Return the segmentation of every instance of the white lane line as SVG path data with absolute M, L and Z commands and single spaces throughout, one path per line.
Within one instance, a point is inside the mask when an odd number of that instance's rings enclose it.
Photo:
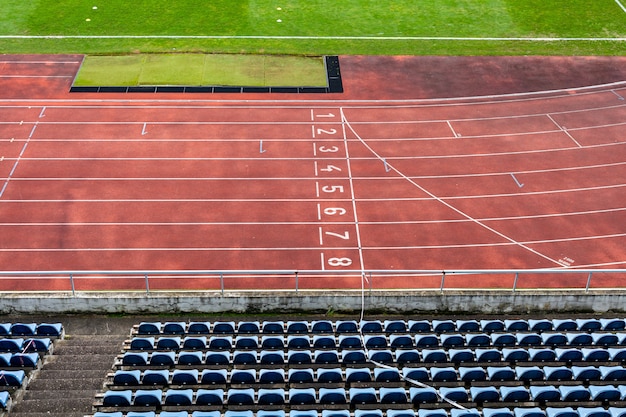
M 452 131 L 454 138 L 459 138 L 460 136 L 453 127 L 450 120 L 446 120 L 446 122 L 451 131 Z M 372 122 L 370 123 L 374 123 L 376 122 Z
M 583 147 L 568 131 L 565 126 L 561 126 L 550 114 L 546 114 L 546 115 L 550 120 L 558 129 L 566 134 L 579 148 Z
M 16 159 L 14 164 L 1 189 L 0 190 L 0 199 L 2 198 L 6 190 L 9 183 L 12 179 L 18 165 L 23 156 L 38 125 L 35 123 L 26 141 L 25 141 L 20 153 Z

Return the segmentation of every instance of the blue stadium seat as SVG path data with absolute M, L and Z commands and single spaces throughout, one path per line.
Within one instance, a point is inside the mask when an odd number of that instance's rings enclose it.
M 288 335 L 287 338 L 287 349 L 309 349 L 311 345 L 310 344 L 311 342 L 309 336 L 295 335 Z
M 11 339 L 7 338 L 5 339 L 0 339 L 0 352 L 9 352 L 13 353 L 17 352 L 21 352 L 24 341 L 24 339 L 20 338 Z
M 259 360 L 261 364 L 265 365 L 269 364 L 274 365 L 284 364 L 285 360 L 284 356 L 284 352 L 282 350 L 274 351 L 268 350 L 264 350 L 260 352 L 260 356 Z
M 572 386 L 562 385 L 557 389 L 560 391 L 562 400 L 567 402 L 574 401 L 588 401 L 590 398 L 590 394 L 589 390 L 582 386 Z
M 449 358 L 450 362 L 457 364 L 464 363 L 470 363 L 475 362 L 474 351 L 469 349 L 448 349 Z
M 461 366 L 458 368 L 459 376 L 460 380 L 465 382 L 482 381 L 486 381 L 486 373 L 484 368 L 480 367 L 467 367 Z
M 453 367 L 430 367 L 431 379 L 434 382 L 445 382 L 456 381 L 458 380 L 457 375 L 456 369 Z
M 472 386 L 470 389 L 470 395 L 473 402 L 480 404 L 487 402 L 496 402 L 500 400 L 500 395 L 498 391 L 495 387 L 491 386 L 486 386 L 482 387 Z
M 365 387 L 361 388 L 349 388 L 350 404 L 353 406 L 359 404 L 375 404 L 378 402 L 376 394 L 375 389 L 371 387 Z
M 415 412 L 413 409 L 390 409 L 386 411 L 386 413 L 387 417 L 416 417 Z
M 408 324 L 409 332 L 416 333 L 426 333 L 432 331 L 431 325 L 429 321 L 425 320 L 408 320 Z
M 405 389 L 400 387 L 381 387 L 379 390 L 381 404 L 407 404 L 407 395 Z
M 354 417 L 383 417 L 383 414 L 382 410 L 378 409 L 358 409 L 354 411 Z
M 289 334 L 305 334 L 309 332 L 309 325 L 307 321 L 287 321 L 286 330 L 288 335 Z
M 493 333 L 490 335 L 491 339 L 491 345 L 495 347 L 512 347 L 516 345 L 517 341 L 516 337 L 510 333 Z
M 579 416 L 582 417 L 611 417 L 611 415 L 608 411 L 601 407 L 579 407 L 577 410 Z
M 260 406 L 265 405 L 281 405 L 285 403 L 285 393 L 284 389 L 280 388 L 274 388 L 270 389 L 259 389 L 257 402 Z
M 285 384 L 285 373 L 284 369 L 261 369 L 259 372 L 259 383 L 264 384 Z
M 619 344 L 619 340 L 617 335 L 613 333 L 601 332 L 591 333 L 592 341 L 595 346 L 601 346 L 606 347 Z
M 407 327 L 406 323 L 402 320 L 385 320 L 383 323 L 384 332 L 389 333 L 404 333 L 407 331 Z
M 243 321 L 238 323 L 237 328 L 237 333 L 240 334 L 256 334 L 260 333 L 260 323 L 257 321 Z
M 391 350 L 370 350 L 367 352 L 368 360 L 379 363 L 388 364 L 393 363 L 393 355 Z
M 141 378 L 141 372 L 138 370 L 118 370 L 114 373 L 113 380 L 113 384 L 117 386 L 135 386 L 139 385 Z
M 213 406 L 222 405 L 224 401 L 224 389 L 205 389 L 201 388 L 196 391 L 196 404 L 202 406 L 210 405 Z
M 331 388 L 319 387 L 319 402 L 321 405 L 325 405 L 346 404 L 347 401 L 346 396 L 346 392 L 344 388 Z
M 361 338 L 359 336 L 351 335 L 339 335 L 338 340 L 338 346 L 342 349 L 360 349 L 362 346 Z
M 500 332 L 504 331 L 505 327 L 503 321 L 497 319 L 494 319 L 490 320 L 480 320 L 480 323 L 482 331 L 486 333 Z
M 386 337 L 383 335 L 375 335 L 369 334 L 364 336 L 364 344 L 367 349 L 385 349 L 388 345 Z
M 200 381 L 201 384 L 214 385 L 225 385 L 227 381 L 227 369 L 204 369 L 201 374 Z
M 343 377 L 342 373 L 341 368 L 317 368 L 317 379 L 318 383 L 328 384 L 331 383 L 338 383 L 343 382 Z
M 164 404 L 168 406 L 190 406 L 192 403 L 194 390 L 190 389 L 170 389 L 165 392 Z
M 601 366 L 598 368 L 601 374 L 601 379 L 604 381 L 621 381 L 626 380 L 626 369 L 621 366 Z
M 183 340 L 182 348 L 188 350 L 202 350 L 207 348 L 206 344 L 207 340 L 206 336 L 187 336 Z
M 288 371 L 288 381 L 290 384 L 307 383 L 312 383 L 314 380 L 314 373 L 312 368 L 303 369 L 289 368 Z
M 314 388 L 290 388 L 288 392 L 290 405 L 311 405 L 316 403 L 316 393 Z
M 311 324 L 311 333 L 333 333 L 333 326 L 331 321 L 325 320 L 322 320 L 318 321 L 313 321 Z
M 602 318 L 599 320 L 601 324 L 601 329 L 605 331 L 621 331 L 626 329 L 626 322 L 624 319 L 612 318 Z
M 578 330 L 582 331 L 591 332 L 597 331 L 602 329 L 602 324 L 600 320 L 594 319 L 576 319 L 577 327 L 578 325 Z
M 126 413 L 126 417 L 156 417 L 156 413 L 153 411 L 128 411 L 130 412 Z
M 530 400 L 530 394 L 528 390 L 523 386 L 500 386 L 500 394 L 503 402 L 524 402 Z
M 343 321 L 341 320 L 337 320 L 336 323 L 336 332 L 339 333 L 358 333 L 358 325 L 356 321 L 352 320 Z
M 333 336 L 325 335 L 314 335 L 312 341 L 312 347 L 315 349 L 332 349 L 336 348 L 336 342 Z
M 572 371 L 570 368 L 563 366 L 544 366 L 543 369 L 546 381 L 568 381 L 572 379 Z
M 617 387 L 620 392 L 622 396 L 622 401 L 625 400 L 626 400 L 626 385 L 618 385 Z
M 256 412 L 256 417 L 285 417 L 285 411 L 283 410 L 260 410 Z
M 160 406 L 162 402 L 163 392 L 159 389 L 139 389 L 134 392 L 133 405 L 137 406 L 154 407 Z
M 34 352 L 47 353 L 50 349 L 52 345 L 52 342 L 50 338 L 30 338 L 25 340 L 23 346 L 22 353 L 27 352 Z
M 571 362 L 577 361 L 581 361 L 583 357 L 582 353 L 579 349 L 573 348 L 556 348 L 555 351 L 556 358 L 558 361 Z
M 529 348 L 528 350 L 530 357 L 530 361 L 537 362 L 550 362 L 555 361 L 556 357 L 554 349 L 544 348 Z
M 11 355 L 10 362 L 10 366 L 12 367 L 33 368 L 37 368 L 40 362 L 40 356 L 36 353 L 15 353 Z
M 481 417 L 479 411 L 474 408 L 468 409 L 452 408 L 450 411 L 450 416 L 453 417 Z
M 415 337 L 415 344 L 418 349 L 422 349 L 430 347 L 439 347 L 439 340 L 435 334 L 417 334 Z
M 547 417 L 579 417 L 577 412 L 571 407 L 546 407 L 546 409 L 545 409 Z
M 591 381 L 597 381 L 601 380 L 602 376 L 600 369 L 592 366 L 572 366 L 571 369 L 574 379 L 578 381 L 588 382 Z
M 553 385 L 539 386 L 531 385 L 529 388 L 530 394 L 532 401 L 534 401 L 542 403 L 554 401 L 559 401 L 561 398 L 561 394 L 557 388 Z
M 175 366 L 176 353 L 173 351 L 165 351 L 163 352 L 157 351 L 150 353 L 149 360 L 149 365 L 168 366 Z
M 185 322 L 165 322 L 163 325 L 162 332 L 163 334 L 176 335 L 181 335 L 185 334 L 186 324 Z
M 515 371 L 511 367 L 507 366 L 490 366 L 486 368 L 487 374 L 490 381 L 514 381 L 516 378 Z
M 234 321 L 230 321 L 226 322 L 217 321 L 213 323 L 213 334 L 234 334 L 236 325 Z
M 456 326 L 454 322 L 451 320 L 432 320 L 432 328 L 434 332 L 439 333 L 453 332 L 456 330 Z
M 261 327 L 262 333 L 265 334 L 283 334 L 285 330 L 285 325 L 283 321 L 263 321 Z
M 524 349 L 518 348 L 502 348 L 502 356 L 503 360 L 511 363 L 528 361 L 530 357 L 528 351 Z
M 583 355 L 583 360 L 587 362 L 605 362 L 610 359 L 610 355 L 609 351 L 604 349 L 598 348 L 582 348 L 581 351 Z
M 60 337 L 63 333 L 63 327 L 61 323 L 41 323 L 37 325 L 36 334 L 38 336 Z
M 434 403 L 438 402 L 439 398 L 437 391 L 432 387 L 409 387 L 409 397 L 412 404 L 417 405 L 427 403 Z
M 172 373 L 171 384 L 174 385 L 194 385 L 199 383 L 199 371 L 196 369 L 174 369 Z
M 626 417 L 626 408 L 622 407 L 609 407 L 608 410 L 611 415 L 611 417 Z
M 93 414 L 93 417 L 123 417 L 123 413 L 121 412 L 97 412 Z M 0 408 L 3 408 L 4 406 L 2 403 L 2 395 L 5 394 L 8 398 L 8 392 L 0 392 Z
M 230 383 L 234 385 L 239 384 L 253 384 L 257 382 L 256 371 L 255 369 L 232 369 L 230 377 Z
M 553 326 L 555 331 L 575 331 L 578 329 L 578 325 L 575 320 L 571 319 L 553 319 Z
M 413 342 L 413 338 L 409 335 L 403 334 L 391 334 L 389 339 L 389 343 L 390 347 L 395 348 L 412 348 L 415 346 Z
M 590 393 L 591 401 L 598 401 L 602 402 L 615 401 L 619 401 L 621 398 L 621 394 L 619 390 L 615 386 L 607 385 L 589 385 L 588 389 Z
M 471 319 L 473 320 L 456 320 L 456 327 L 459 332 L 467 333 L 468 332 L 479 332 L 480 330 L 480 326 L 478 322 L 478 321 Z
M 543 340 L 543 345 L 552 347 L 565 346 L 567 345 L 567 340 L 566 336 L 562 333 L 549 332 L 541 333 L 542 342 Z
M 312 359 L 311 352 L 307 350 L 308 351 L 303 351 L 289 350 L 287 354 L 287 360 L 289 364 L 312 364 Z
M 289 411 L 289 417 L 318 417 L 318 413 L 317 410 L 297 410 L 293 409 Z
M 445 348 L 449 348 L 462 347 L 465 345 L 465 340 L 464 336 L 460 334 L 455 334 L 449 333 L 447 334 L 443 334 L 440 336 L 441 342 L 441 346 Z
M 203 363 L 203 353 L 200 351 L 179 351 L 177 363 L 179 365 L 197 366 Z
M 11 323 L 0 323 L 0 336 L 9 336 L 11 333 Z
M 138 327 L 137 334 L 142 335 L 159 335 L 161 332 L 162 323 L 160 322 L 141 322 Z
M 500 362 L 502 359 L 502 354 L 500 350 L 496 349 L 488 348 L 489 349 L 475 348 L 476 362 Z M 502 353 L 503 352 L 508 349 L 503 349 Z
M 10 359 L 12 355 L 11 353 L 0 353 L 0 368 L 10 367 Z
M 165 369 L 150 369 L 143 372 L 141 383 L 144 385 L 156 385 L 163 386 L 168 385 L 169 381 L 169 371 Z
M 399 382 L 401 379 L 399 370 L 394 368 L 395 369 L 379 368 L 374 368 L 374 380 L 377 382 Z
M 123 407 L 131 405 L 132 391 L 130 390 L 109 390 L 104 393 L 102 402 L 103 406 L 108 407 Z
M 162 411 L 159 413 L 159 417 L 187 417 L 190 415 L 185 411 Z
M 541 408 L 537 407 L 524 408 L 520 407 L 516 407 L 513 409 L 514 415 L 516 417 L 545 417 L 545 413 Z
M 338 351 L 336 350 L 315 350 L 313 354 L 314 362 L 317 364 L 338 364 L 339 360 Z
M 350 417 L 350 411 L 348 410 L 328 410 L 324 409 L 326 410 L 322 410 L 322 417 Z
M 508 408 L 502 407 L 500 408 L 483 408 L 483 416 L 486 417 L 513 417 L 513 412 Z
M 537 333 L 518 333 L 516 335 L 517 345 L 526 347 L 531 346 L 541 346 L 542 342 L 541 336 Z
M 447 362 L 448 358 L 445 350 L 441 349 L 422 349 L 421 354 L 422 352 L 422 359 L 424 363 L 440 363 Z
M 396 362 L 401 366 L 408 364 L 419 363 L 421 360 L 419 353 L 416 349 L 395 349 Z
M 359 382 L 361 383 L 366 382 L 371 382 L 372 380 L 371 372 L 369 368 L 346 368 L 346 383 L 350 383 Z
M 181 343 L 181 338 L 178 336 L 172 336 L 170 337 L 160 337 L 158 340 L 157 338 L 156 347 L 159 350 L 176 350 L 180 349 Z
M 550 331 L 554 330 L 553 324 L 551 320 L 543 319 L 530 319 L 528 320 L 529 326 L 531 331 L 539 332 L 543 332 Z
M 515 369 L 516 374 L 518 379 L 525 382 L 532 381 L 540 381 L 544 379 L 544 373 L 542 369 L 536 366 L 517 366 Z
M 474 334 L 465 334 L 466 342 L 467 347 L 486 347 L 490 346 L 491 341 L 490 337 L 486 334 L 482 333 L 478 333 Z
M 196 321 L 194 322 L 190 322 L 187 330 L 188 334 L 204 335 L 208 335 L 210 332 L 211 327 L 210 326 L 210 322 L 200 322 Z
M 254 415 L 253 411 L 249 410 L 240 410 L 242 411 L 236 410 L 228 410 L 223 413 L 223 417 L 254 417 Z
M 622 362 L 626 361 L 626 348 L 608 348 L 607 351 L 609 353 L 609 357 L 611 361 L 618 361 Z
M 261 348 L 266 349 L 280 349 L 280 350 L 284 349 L 284 340 L 283 336 L 262 336 L 261 341 Z
M 25 372 L 22 370 L 0 370 L 0 386 L 16 387 L 20 387 L 23 385 L 25 377 Z
M 147 364 L 148 358 L 148 352 L 125 352 L 122 357 L 122 365 L 133 366 L 142 366 Z
M 129 347 L 130 350 L 154 350 L 155 346 L 155 337 L 135 337 L 131 339 Z M 1 344 L 0 347 L 1 350 Z
M 371 321 L 362 320 L 359 324 L 361 334 L 362 333 L 379 333 L 383 332 L 383 328 L 382 323 L 378 320 L 369 320 Z
M 226 336 L 220 335 L 222 336 L 214 336 L 210 337 L 208 344 L 208 348 L 212 350 L 228 350 L 232 349 L 233 345 L 233 340 L 232 336 Z
M 232 363 L 235 365 L 253 365 L 257 363 L 257 356 L 258 356 L 256 351 L 239 350 L 235 350 L 233 353 Z
M 419 409 L 418 412 L 418 417 L 448 417 L 448 413 L 443 409 Z
M 526 332 L 530 330 L 529 324 L 526 320 L 518 319 L 505 319 L 504 322 L 505 331 L 510 332 Z
M 593 340 L 590 334 L 586 333 L 574 332 L 569 332 L 565 334 L 568 341 L 568 346 L 587 346 L 592 344 Z
M 259 345 L 258 344 L 258 336 L 237 336 L 234 340 L 234 348 L 238 350 L 253 350 L 258 349 Z M 217 346 L 213 346 L 212 349 L 218 349 L 223 348 L 227 345 L 224 342 L 219 348 L 219 341 Z
M 254 389 L 250 388 L 246 389 L 232 389 L 232 388 L 227 391 L 227 401 L 228 405 L 254 405 L 255 394 Z
M 423 367 L 412 368 L 410 367 L 404 367 L 402 371 L 403 378 L 415 381 L 421 382 L 425 382 L 430 380 L 430 376 L 427 368 Z
M 439 393 L 442 398 L 459 403 L 463 403 L 468 402 L 468 395 L 466 389 L 463 387 L 439 387 Z

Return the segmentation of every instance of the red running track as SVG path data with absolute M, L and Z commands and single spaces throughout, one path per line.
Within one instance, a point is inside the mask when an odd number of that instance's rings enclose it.
M 344 71 L 345 95 L 313 95 L 67 94 L 81 57 L 5 57 L 0 67 L 0 234 L 0 269 L 7 271 L 84 270 L 411 270 L 575 268 L 623 268 L 626 261 L 626 83 L 539 93 L 453 99 L 363 99 L 359 83 L 350 84 L 350 57 Z M 558 277 L 525 276 L 519 287 L 584 287 L 587 275 L 564 275 Z M 375 278 L 372 287 L 401 288 L 439 287 L 441 277 L 398 277 Z M 0 289 L 68 290 L 68 279 L 3 280 Z M 448 277 L 446 287 L 512 287 L 512 276 L 483 276 L 479 278 Z M 299 288 L 360 288 L 359 277 L 301 278 Z M 78 289 L 142 288 L 146 283 L 142 279 L 95 279 L 78 281 Z M 153 279 L 151 288 L 220 288 L 216 279 Z M 274 277 L 261 280 L 227 279 L 227 287 L 293 288 L 292 278 Z M 596 287 L 621 287 L 623 276 L 603 274 L 593 282 Z

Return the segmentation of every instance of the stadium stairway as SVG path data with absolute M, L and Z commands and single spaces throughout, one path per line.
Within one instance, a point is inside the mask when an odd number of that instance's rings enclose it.
M 69 331 L 65 339 L 55 342 L 54 354 L 49 356 L 44 364 L 30 384 L 23 397 L 16 401 L 9 417 L 81 417 L 91 412 L 94 395 L 101 389 L 105 375 L 110 370 L 113 359 L 120 351 L 120 347 L 124 339 L 128 337 L 127 328 L 125 333 L 121 334 L 96 335 L 92 334 L 76 334 Z M 92 332 L 93 328 L 83 328 L 83 332 Z

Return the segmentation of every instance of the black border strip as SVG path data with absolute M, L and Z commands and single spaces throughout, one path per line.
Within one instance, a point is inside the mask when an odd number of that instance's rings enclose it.
M 344 93 L 338 56 L 324 56 L 324 61 L 327 77 L 327 87 L 287 87 L 283 86 L 267 87 L 241 86 L 133 86 L 129 87 L 119 86 L 70 86 L 70 92 L 85 93 L 288 93 L 302 93 L 306 94 L 315 93 Z

